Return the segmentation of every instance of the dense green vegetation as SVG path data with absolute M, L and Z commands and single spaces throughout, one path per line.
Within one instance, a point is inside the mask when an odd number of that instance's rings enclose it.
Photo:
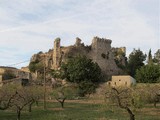
M 98 84 L 102 81 L 101 70 L 97 63 L 95 63 L 90 59 L 88 59 L 84 56 L 79 56 L 69 59 L 67 63 L 66 64 L 62 64 L 60 74 L 61 72 L 61 78 L 65 79 L 70 82 L 75 83 L 78 85 L 79 93 L 80 96 L 84 96 L 85 94 L 89 94 L 94 92 Z
M 154 55 L 153 62 L 157 64 L 160 64 L 160 49 L 158 49 L 156 53 Z
M 136 77 L 135 75 L 137 82 L 144 83 L 153 83 L 160 82 L 160 65 L 159 65 L 150 64 L 146 65 L 142 67 L 136 71 Z
M 42 71 L 43 69 L 43 63 L 37 60 L 34 62 L 30 62 L 29 66 L 29 70 L 32 72 L 38 71 Z
M 146 56 L 139 48 L 138 50 L 134 49 L 130 54 L 128 60 L 128 65 L 127 66 L 129 74 L 133 77 L 135 76 L 136 70 L 140 68 L 144 65 L 144 61 L 146 60 Z

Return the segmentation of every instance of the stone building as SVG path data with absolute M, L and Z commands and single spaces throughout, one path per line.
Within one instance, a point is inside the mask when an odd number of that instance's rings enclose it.
M 25 71 L 21 69 L 19 69 L 12 67 L 0 66 L 0 76 L 1 74 L 3 79 L 3 75 L 4 76 L 6 72 L 15 76 L 16 77 L 18 77 L 26 79 L 31 79 L 30 72 L 29 71 Z
M 136 84 L 136 80 L 132 77 L 128 75 L 124 75 L 122 76 L 112 76 L 112 80 L 107 82 L 107 84 L 113 87 L 130 87 Z
M 76 41 L 74 45 L 64 47 L 60 45 L 60 38 L 55 39 L 54 44 L 54 48 L 45 53 L 39 53 L 32 56 L 31 61 L 32 62 L 36 61 L 36 60 L 40 61 L 44 61 L 44 57 L 42 56 L 46 56 L 45 61 L 47 62 L 46 65 L 48 67 L 52 69 L 58 69 L 61 65 L 62 62 L 66 62 L 68 58 L 71 58 L 79 55 L 83 55 L 90 59 L 91 59 L 99 65 L 105 78 L 108 79 L 113 75 L 116 75 L 121 74 L 122 70 L 117 65 L 115 61 L 115 51 L 116 51 L 120 50 L 117 48 L 113 50 L 111 46 L 112 41 L 109 39 L 104 38 L 94 37 L 91 44 L 92 45 L 86 46 L 82 43 L 80 42 L 82 41 L 80 38 L 76 38 Z M 122 51 L 125 58 L 125 47 Z M 121 47 L 120 49 L 122 49 Z

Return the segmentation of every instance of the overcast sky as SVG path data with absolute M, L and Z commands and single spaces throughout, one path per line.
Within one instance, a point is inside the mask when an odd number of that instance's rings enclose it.
M 94 36 L 98 36 L 102 38 L 108 38 L 112 40 L 111 47 L 118 47 L 125 46 L 127 49 L 127 54 L 133 51 L 133 48 L 140 49 L 146 53 L 148 53 L 149 49 L 152 48 L 152 54 L 156 52 L 160 47 L 160 0 L 0 0 L 0 66 L 4 66 L 13 64 L 25 61 L 30 59 L 33 54 L 41 51 L 45 52 L 53 47 L 53 42 L 55 38 L 60 37 L 61 39 L 61 45 L 65 46 L 69 45 L 74 44 L 76 36 L 77 37 L 81 38 L 85 45 L 90 45 L 92 40 Z M 27 66 L 28 62 L 24 64 L 20 64 L 14 67 Z

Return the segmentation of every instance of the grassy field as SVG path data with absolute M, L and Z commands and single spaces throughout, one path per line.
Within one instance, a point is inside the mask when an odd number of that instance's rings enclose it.
M 47 103 L 47 110 L 43 110 L 43 105 L 41 102 L 37 108 L 37 106 L 33 106 L 32 112 L 30 114 L 27 110 L 22 112 L 21 119 L 22 120 L 129 120 L 129 117 L 127 113 L 119 108 L 113 106 L 111 107 L 106 105 L 106 104 L 94 101 L 84 100 L 72 100 L 65 102 L 64 109 L 61 108 L 59 103 L 58 103 L 55 101 L 51 101 Z M 160 103 L 157 108 L 154 108 L 153 105 L 148 105 L 141 109 L 135 111 L 135 115 L 136 120 L 160 120 Z M 0 120 L 16 120 L 16 111 L 0 111 Z

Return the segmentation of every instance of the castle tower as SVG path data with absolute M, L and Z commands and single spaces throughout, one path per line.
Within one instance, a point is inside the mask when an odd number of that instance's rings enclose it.
M 113 55 L 111 49 L 111 42 L 113 42 L 109 39 L 104 38 L 94 37 L 92 41 L 91 50 L 91 59 L 99 65 L 101 69 L 103 74 L 107 76 L 109 75 L 110 76 L 114 74 L 117 74 L 118 69 L 116 63 L 115 63 Z
M 100 60 L 102 54 L 108 55 L 111 49 L 111 42 L 113 42 L 109 39 L 102 38 L 96 37 L 94 37 L 92 41 L 92 43 L 91 47 L 93 51 L 95 54 L 94 59 L 95 61 Z
M 60 44 L 60 38 L 56 38 L 54 42 L 54 46 L 53 55 L 53 66 L 52 64 L 53 69 L 58 69 L 60 66 L 61 53 Z

